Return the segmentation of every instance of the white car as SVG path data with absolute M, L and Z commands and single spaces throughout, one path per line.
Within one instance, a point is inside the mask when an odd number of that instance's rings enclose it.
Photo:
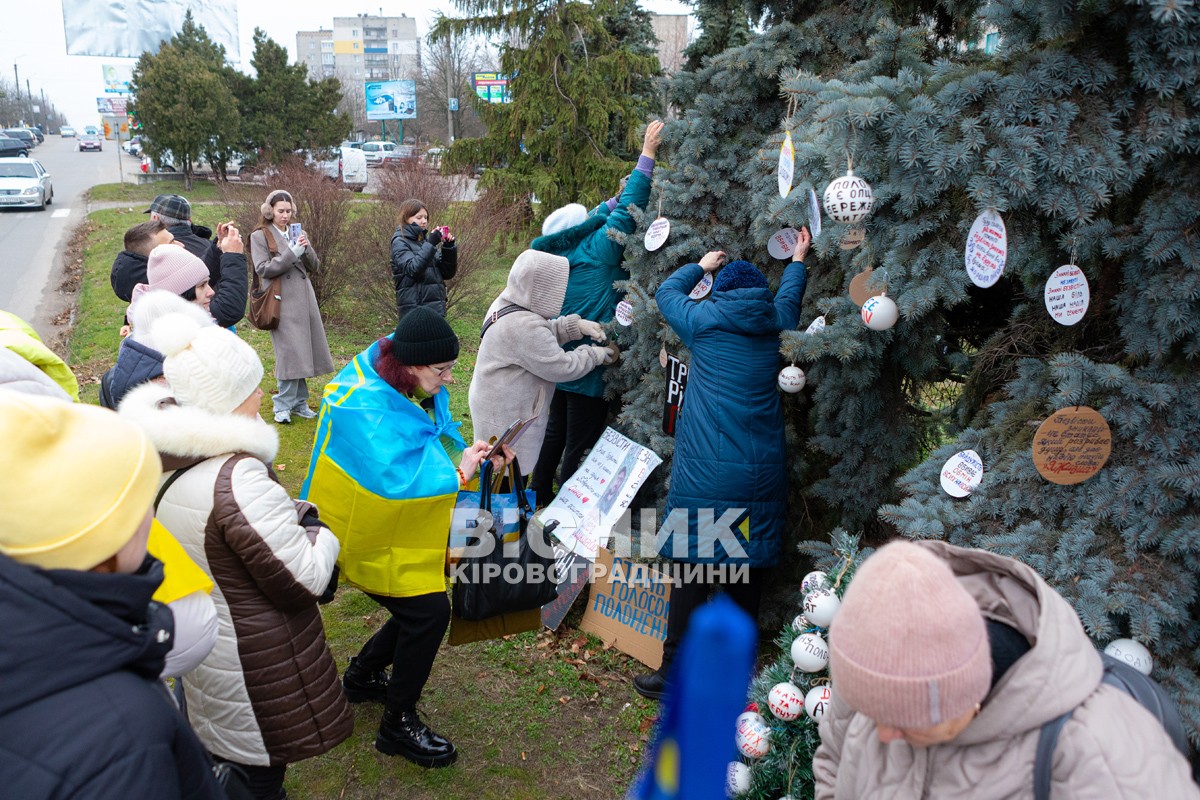
M 398 145 L 392 142 L 386 141 L 373 141 L 369 142 L 364 142 L 360 148 L 365 157 L 368 166 L 378 166 L 390 159 L 394 151 L 397 149 Z
M 66 138 L 74 137 L 76 134 L 75 128 L 68 126 L 63 126 L 60 130 L 61 137 Z
M 34 207 L 38 210 L 42 210 L 53 201 L 53 189 L 50 175 L 37 160 L 26 158 L 0 158 L 0 207 Z
M 332 149 L 319 153 L 305 152 L 305 163 L 331 180 L 340 180 L 346 188 L 356 192 L 361 192 L 366 188 L 368 180 L 366 156 L 362 151 L 348 146 L 342 146 L 336 150 Z

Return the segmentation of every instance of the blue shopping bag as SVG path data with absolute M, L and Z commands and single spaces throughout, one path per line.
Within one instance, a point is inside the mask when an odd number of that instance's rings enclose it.
M 512 489 L 519 485 L 517 478 L 519 467 L 514 459 L 508 470 L 508 492 L 499 492 L 498 488 L 505 475 L 501 474 L 493 478 L 491 461 L 486 461 L 482 463 L 478 490 L 461 490 L 458 494 L 449 537 L 449 548 L 453 551 L 477 542 L 478 536 L 489 531 L 492 524 L 503 534 L 505 544 L 516 541 L 520 536 L 522 505 L 518 491 Z M 531 489 L 524 489 L 525 509 L 536 509 L 536 493 Z

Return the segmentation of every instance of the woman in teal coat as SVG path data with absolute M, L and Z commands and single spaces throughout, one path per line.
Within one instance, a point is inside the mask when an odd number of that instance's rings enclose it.
M 677 427 L 661 554 L 678 562 L 749 568 L 745 581 L 723 584 L 705 580 L 676 585 L 672 591 L 663 663 L 657 672 L 635 678 L 635 688 L 646 697 L 661 698 L 671 661 L 693 611 L 705 602 L 713 589 L 725 591 L 752 617 L 758 614 L 763 569 L 777 564 L 786 524 L 787 482 L 784 423 L 777 383 L 781 331 L 796 328 L 806 284 L 804 260 L 812 237 L 802 228 L 791 264 L 786 268 L 777 294 L 772 294 L 763 273 L 746 261 L 735 261 L 721 269 L 724 252 L 710 252 L 697 264 L 684 265 L 664 281 L 655 295 L 660 312 L 691 353 L 687 385 Z M 717 271 L 710 300 L 695 302 L 687 296 L 704 274 Z
M 645 210 L 650 196 L 653 170 L 663 122 L 655 120 L 647 126 L 641 156 L 618 196 L 600 205 L 589 214 L 585 207 L 574 203 L 555 210 L 543 222 L 543 235 L 530 244 L 531 249 L 568 258 L 570 273 L 561 315 L 579 314 L 583 320 L 610 321 L 623 294 L 613 287 L 615 282 L 629 280 L 629 272 L 623 267 L 624 237 L 611 238 L 609 232 L 627 235 L 635 230 L 637 223 L 628 209 L 632 206 Z M 560 483 L 565 483 L 579 467 L 587 450 L 593 446 L 607 426 L 609 405 L 604 396 L 604 368 L 598 368 L 578 380 L 558 384 L 552 399 L 545 437 L 530 483 L 541 505 L 553 499 L 552 485 L 561 460 Z M 566 349 L 600 343 L 586 338 L 567 344 Z

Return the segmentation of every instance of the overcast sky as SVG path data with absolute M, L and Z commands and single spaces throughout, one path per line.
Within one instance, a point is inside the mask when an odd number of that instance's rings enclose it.
M 104 94 L 100 66 L 105 63 L 134 64 L 134 59 L 66 55 L 61 0 L 0 0 L 0 74 L 12 82 L 14 63 L 18 67 L 22 93 L 28 80 L 35 98 L 42 89 L 75 127 L 98 123 L 95 98 Z M 397 16 L 404 14 L 418 18 L 419 35 L 424 36 L 438 11 L 451 16 L 459 15 L 450 0 L 434 0 L 430 3 L 407 0 L 377 0 L 357 5 L 330 2 L 326 0 L 238 0 L 238 24 L 242 62 L 236 65 L 248 72 L 252 45 L 251 38 L 256 27 L 262 28 L 276 41 L 286 46 L 295 61 L 295 33 L 300 30 L 331 29 L 335 6 L 338 16 L 352 16 L 363 13 Z M 656 13 L 690 13 L 690 6 L 675 0 L 642 0 L 642 6 Z

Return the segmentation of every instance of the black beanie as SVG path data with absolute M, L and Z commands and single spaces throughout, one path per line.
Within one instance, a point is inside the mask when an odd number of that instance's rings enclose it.
M 391 351 L 394 357 L 406 366 L 421 366 L 452 361 L 458 357 L 459 343 L 457 336 L 443 317 L 425 307 L 416 307 L 405 314 L 400 320 L 394 334 Z

